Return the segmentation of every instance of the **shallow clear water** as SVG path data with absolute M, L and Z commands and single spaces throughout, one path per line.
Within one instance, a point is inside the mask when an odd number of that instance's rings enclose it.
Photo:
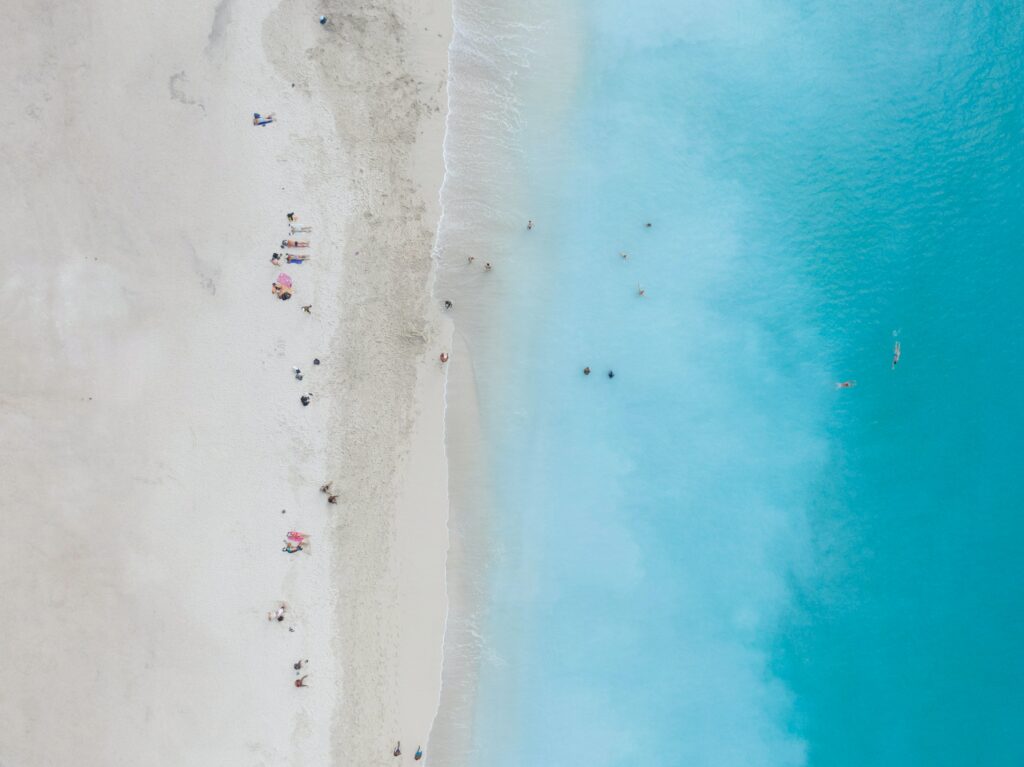
M 1024 228 L 1024 11 L 1019 4 L 832 2 L 591 2 L 553 11 L 533 6 L 493 15 L 481 0 L 458 3 L 439 290 L 456 297 L 456 324 L 473 352 L 487 480 L 470 491 L 486 502 L 451 519 L 456 537 L 470 512 L 489 519 L 477 601 L 454 619 L 470 625 L 476 669 L 472 715 L 462 710 L 463 747 L 445 754 L 454 764 L 637 765 L 1024 764 L 1024 683 L 1019 465 L 1022 251 Z M 898 368 L 889 365 L 895 339 L 904 351 Z

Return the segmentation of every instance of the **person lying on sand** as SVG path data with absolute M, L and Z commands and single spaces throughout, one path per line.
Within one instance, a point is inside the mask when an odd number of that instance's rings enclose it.
M 253 125 L 258 126 L 263 126 L 272 123 L 275 119 L 275 115 L 272 113 L 262 117 L 259 113 L 254 113 L 253 118 Z
M 286 609 L 286 604 L 282 602 L 275 612 L 268 613 L 267 617 L 268 621 L 273 621 L 275 620 L 279 622 L 283 622 Z
M 297 233 L 308 233 L 312 231 L 312 226 L 303 226 L 297 227 L 293 226 L 289 226 L 290 232 L 293 235 Z
M 286 542 L 285 548 L 282 548 L 282 552 L 292 554 L 303 551 L 303 545 L 293 545 L 292 543 Z
M 287 239 L 281 241 L 281 247 L 288 248 L 300 248 L 309 247 L 309 241 L 302 241 Z
M 312 256 L 307 255 L 287 254 L 286 259 L 287 263 L 292 264 L 300 264 L 309 259 Z

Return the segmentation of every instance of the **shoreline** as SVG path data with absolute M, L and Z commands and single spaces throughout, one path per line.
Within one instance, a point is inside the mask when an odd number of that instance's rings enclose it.
M 444 372 L 437 358 L 445 341 L 440 314 L 433 298 L 433 246 L 439 214 L 438 195 L 443 175 L 442 140 L 446 107 L 447 52 L 451 21 L 448 3 L 437 2 L 428 7 L 371 3 L 328 16 L 343 31 L 339 45 L 319 45 L 310 57 L 310 86 L 323 96 L 332 113 L 348 167 L 346 187 L 354 213 L 346 223 L 342 289 L 338 292 L 339 328 L 331 343 L 333 357 L 341 361 L 329 387 L 342 404 L 331 417 L 328 473 L 341 500 L 332 540 L 338 555 L 331 581 L 337 587 L 335 653 L 340 660 L 340 693 L 332 736 L 332 758 L 365 763 L 389 761 L 397 740 L 407 752 L 426 746 L 438 704 L 447 598 L 445 580 L 448 502 L 443 417 Z

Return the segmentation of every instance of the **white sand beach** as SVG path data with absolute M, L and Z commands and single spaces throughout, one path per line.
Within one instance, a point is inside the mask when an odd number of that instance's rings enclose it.
M 10 552 L 0 563 L 8 620 L 0 639 L 0 765 L 397 765 L 426 748 L 440 693 L 447 541 L 447 473 L 443 445 L 443 369 L 437 354 L 450 347 L 449 332 L 431 295 L 431 251 L 438 214 L 450 8 L 447 3 L 298 1 L 61 4 L 13 0 L 1 40 L 0 180 L 9 192 L 0 221 L 23 257 L 13 259 L 0 283 L 4 371 L 0 384 L 0 480 Z M 309 262 L 277 268 L 268 259 L 289 234 L 288 211 L 309 228 Z M 279 302 L 269 290 L 279 271 L 294 280 L 293 299 Z M 311 545 L 293 555 L 281 551 L 290 530 L 310 533 Z M 296 689 L 294 662 L 307 659 L 308 689 Z M 281 601 L 288 605 L 283 623 L 266 619 Z M 333 506 L 317 488 L 329 480 L 338 498 Z M 271 125 L 254 127 L 252 113 L 276 115 Z M 403 759 L 390 755 L 401 738 Z

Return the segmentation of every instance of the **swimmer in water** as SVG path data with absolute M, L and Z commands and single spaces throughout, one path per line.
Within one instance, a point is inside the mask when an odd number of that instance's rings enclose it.
M 836 389 L 844 389 L 851 388 L 855 387 L 857 382 L 854 380 L 849 380 L 845 381 L 836 383 Z
M 894 370 L 900 359 L 901 353 L 901 346 L 899 341 L 895 341 L 894 350 L 892 362 L 892 368 Z

